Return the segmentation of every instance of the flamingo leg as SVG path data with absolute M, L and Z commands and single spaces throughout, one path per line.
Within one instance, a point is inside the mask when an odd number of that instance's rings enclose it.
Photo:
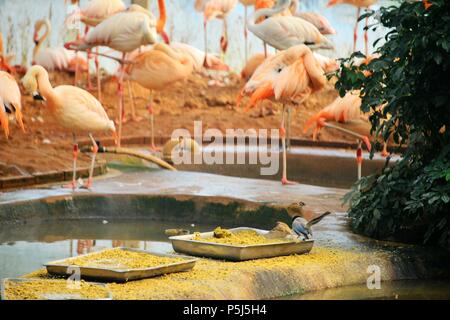
M 365 28 L 366 26 L 364 34 L 365 48 L 365 54 L 367 60 L 368 57 L 369 50 L 368 45 L 368 29 L 367 31 L 368 23 L 368 17 L 366 17 L 365 20 Z
M 292 182 L 287 179 L 287 159 L 286 140 L 285 119 L 286 109 L 284 104 L 283 103 L 282 116 L 280 131 L 280 134 L 282 139 L 283 159 L 282 179 L 281 181 L 283 185 L 291 185 L 296 183 Z
M 132 83 L 129 79 L 127 82 L 128 87 L 129 97 L 131 104 L 131 113 L 132 121 L 138 122 L 142 120 L 142 117 L 138 117 L 136 114 L 135 101 L 133 89 Z
M 356 50 L 356 46 L 358 35 L 358 19 L 360 15 L 360 7 L 358 7 L 357 10 L 356 22 L 355 24 L 354 31 L 354 35 L 353 52 L 357 51 Z
M 89 134 L 89 138 L 91 139 L 93 146 L 92 153 L 93 151 L 92 157 L 91 164 L 89 172 L 89 175 L 87 183 L 82 187 L 89 190 L 90 190 L 92 186 L 93 177 L 95 162 L 98 151 L 98 146 L 92 135 L 93 134 Z
M 245 48 L 245 61 L 247 64 L 248 58 L 248 32 L 247 28 L 248 20 L 248 10 L 247 6 L 245 6 L 244 13 L 245 19 L 244 17 L 245 22 L 244 26 L 244 30 Z
M 153 99 L 153 90 L 150 90 L 149 95 L 149 101 L 147 107 L 147 109 L 150 115 L 151 136 L 151 144 L 150 149 L 155 152 L 159 151 L 160 150 L 156 147 L 154 139 L 154 118 Z
M 291 110 L 292 112 L 291 108 L 288 108 L 287 111 L 287 120 L 286 129 L 287 141 L 286 139 L 287 150 L 290 150 L 291 148 Z
M 207 22 L 205 19 L 204 24 L 204 43 L 205 55 L 203 65 L 206 68 L 210 67 L 209 66 L 207 58 L 208 54 L 208 46 L 207 29 Z
M 356 158 L 357 164 L 357 174 L 358 182 L 361 178 L 362 176 L 362 164 L 363 160 L 362 155 L 362 141 L 358 139 L 357 142 L 358 145 L 357 150 L 357 154 Z
M 102 102 L 102 97 L 101 82 L 100 73 L 99 58 L 99 54 L 98 56 L 99 51 L 99 47 L 97 47 L 96 50 L 95 62 L 96 71 L 97 83 L 98 100 L 101 102 Z
M 267 44 L 264 42 L 263 41 L 264 51 L 265 58 L 267 58 L 268 53 L 266 52 L 268 51 L 267 48 Z
M 76 136 L 74 132 L 73 134 L 73 172 L 72 179 L 71 183 L 63 187 L 65 188 L 69 188 L 73 190 L 71 191 L 75 191 L 76 187 L 76 178 L 77 164 L 77 160 L 79 152 L 78 143 L 77 145 Z
M 123 113 L 124 109 L 123 92 L 124 92 L 123 87 L 124 69 L 125 70 L 123 63 L 122 66 L 119 78 L 118 87 L 118 93 L 119 115 L 119 124 L 118 137 L 118 141 L 117 146 L 120 147 L 121 145 L 122 132 L 123 122 Z M 125 58 L 125 53 L 123 53 L 122 57 L 124 62 Z

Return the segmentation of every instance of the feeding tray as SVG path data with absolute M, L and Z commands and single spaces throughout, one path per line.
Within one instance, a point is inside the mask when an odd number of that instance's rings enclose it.
M 111 300 L 113 299 L 111 291 L 104 284 L 89 282 L 83 282 L 81 285 L 81 289 L 68 289 L 66 280 L 45 279 L 7 278 L 2 280 L 1 296 L 1 300 L 23 300 L 28 298 L 23 295 L 24 286 L 22 289 L 22 293 L 17 295 L 8 292 L 7 286 L 12 284 L 17 286 L 24 285 L 28 286 L 28 290 L 37 298 L 29 298 L 27 299 L 48 300 Z M 97 295 L 91 292 L 91 297 L 87 296 L 87 292 L 83 290 L 91 290 L 93 289 L 98 290 L 102 293 Z M 45 292 L 39 292 L 39 286 L 45 286 Z M 51 285 L 56 283 L 59 283 L 55 288 Z M 38 287 L 33 288 L 34 284 Z
M 201 233 L 197 236 L 200 240 L 194 240 L 196 235 L 173 236 L 169 238 L 172 242 L 172 246 L 176 252 L 196 256 L 225 260 L 236 261 L 241 261 L 290 255 L 295 254 L 302 254 L 310 252 L 314 244 L 314 240 L 310 240 L 300 241 L 295 239 L 283 238 L 281 242 L 277 242 L 264 244 L 246 245 L 234 245 L 217 243 L 202 241 L 201 239 L 210 238 L 214 236 L 214 232 Z M 240 228 L 229 229 L 230 232 L 235 233 L 241 231 L 254 231 L 260 235 L 267 235 L 270 231 L 251 228 L 240 227 Z
M 73 273 L 73 265 L 69 262 L 81 258 L 86 259 L 110 250 L 116 250 L 132 252 L 152 256 L 171 258 L 179 260 L 175 262 L 150 267 L 138 268 L 131 268 L 119 265 L 120 263 L 113 261 L 107 261 L 106 263 L 83 266 L 79 266 L 81 279 L 95 279 L 100 281 L 113 282 L 126 282 L 132 280 L 136 280 L 154 277 L 166 274 L 191 270 L 194 266 L 197 260 L 191 257 L 175 255 L 152 253 L 142 250 L 127 248 L 117 248 L 113 249 L 108 249 L 79 256 L 72 258 L 50 262 L 45 265 L 49 274 L 63 276 L 67 276 Z M 70 272 L 66 271 L 71 266 Z

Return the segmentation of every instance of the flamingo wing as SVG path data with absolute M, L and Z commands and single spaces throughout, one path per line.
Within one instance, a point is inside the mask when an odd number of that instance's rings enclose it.
M 9 107 L 10 111 L 15 113 L 16 120 L 19 125 L 23 131 L 25 131 L 23 121 L 22 111 L 21 96 L 20 90 L 18 85 L 15 79 L 9 74 L 5 72 L 0 72 L 0 96 L 2 99 L 2 103 L 3 111 L 6 111 L 5 107 Z
M 141 12 L 131 11 L 133 12 L 124 12 L 116 14 L 105 20 L 94 28 L 90 30 L 86 36 L 85 41 L 88 47 L 104 45 L 121 52 L 129 52 L 143 45 L 152 44 L 156 42 L 156 20 L 151 18 L 149 15 Z
M 105 110 L 99 101 L 90 93 L 80 88 L 73 86 L 63 85 L 55 88 L 55 93 L 60 97 L 65 97 L 60 100 L 61 106 L 55 110 L 56 115 L 61 125 L 68 128 L 73 128 L 77 130 L 94 132 L 99 131 L 106 131 L 114 128 L 114 123 L 109 118 Z
M 296 45 L 303 44 L 310 45 L 323 46 L 325 47 L 330 45 L 329 40 L 322 35 L 316 27 L 307 21 L 297 17 L 283 17 L 277 16 L 265 20 L 259 24 L 252 30 L 258 38 L 279 50 L 284 50 Z

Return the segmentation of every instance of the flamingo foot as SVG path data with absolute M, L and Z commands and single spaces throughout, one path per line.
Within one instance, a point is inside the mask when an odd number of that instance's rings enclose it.
M 153 144 L 150 146 L 150 150 L 153 152 L 160 152 L 161 150 L 161 148 L 157 147 Z
M 385 150 L 384 149 L 381 153 L 381 156 L 385 158 L 387 158 L 389 156 L 389 152 Z
M 77 185 L 76 181 L 73 181 L 68 184 L 62 186 L 63 189 L 72 189 L 73 193 L 76 190 L 77 186 Z
M 89 178 L 87 182 L 80 188 L 82 189 L 91 190 L 92 186 L 92 178 Z
M 131 121 L 134 122 L 142 122 L 140 121 L 144 120 L 144 118 L 139 116 L 135 116 L 131 118 Z
M 286 176 L 285 178 L 284 176 L 281 180 L 282 185 L 295 185 L 299 183 L 293 181 L 287 180 Z

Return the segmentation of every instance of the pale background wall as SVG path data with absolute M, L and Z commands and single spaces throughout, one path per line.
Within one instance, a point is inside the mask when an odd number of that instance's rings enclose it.
M 69 5 L 65 7 L 64 0 L 0 0 L 0 31 L 3 35 L 7 52 L 16 54 L 15 63 L 30 65 L 33 45 L 33 27 L 36 20 L 47 17 L 51 20 L 53 30 L 49 45 L 54 46 L 62 45 L 64 41 L 70 40 L 73 35 L 62 28 L 67 11 L 71 9 Z M 203 32 L 202 15 L 193 9 L 194 0 L 166 0 L 168 13 L 167 32 L 173 41 L 180 41 L 188 43 L 199 48 L 203 48 Z M 348 55 L 351 51 L 353 38 L 353 26 L 356 14 L 356 8 L 346 5 L 331 8 L 326 7 L 327 0 L 301 0 L 301 10 L 319 12 L 327 17 L 339 33 L 332 38 L 336 45 L 336 52 L 324 52 L 326 55 L 340 57 Z M 234 69 L 239 70 L 243 64 L 244 56 L 244 41 L 243 37 L 244 13 L 243 7 L 239 4 L 229 17 L 230 37 L 229 51 L 225 59 Z M 222 25 L 222 21 L 212 21 L 209 26 L 209 51 L 214 52 L 219 52 L 219 41 Z M 262 52 L 261 42 L 249 33 L 251 53 Z M 151 11 L 158 15 L 156 0 L 136 0 L 135 2 L 149 3 Z M 387 31 L 380 29 L 370 35 L 370 40 L 373 41 Z M 102 60 L 108 71 L 113 71 L 116 67 L 114 62 Z M 357 49 L 363 50 L 362 33 L 363 23 L 360 23 L 360 41 Z M 87 4 L 88 0 L 81 0 L 81 7 Z M 388 1 L 383 0 L 379 1 L 384 5 L 388 4 Z M 125 4 L 130 5 L 131 0 L 124 0 Z M 249 9 L 250 14 L 254 9 Z

